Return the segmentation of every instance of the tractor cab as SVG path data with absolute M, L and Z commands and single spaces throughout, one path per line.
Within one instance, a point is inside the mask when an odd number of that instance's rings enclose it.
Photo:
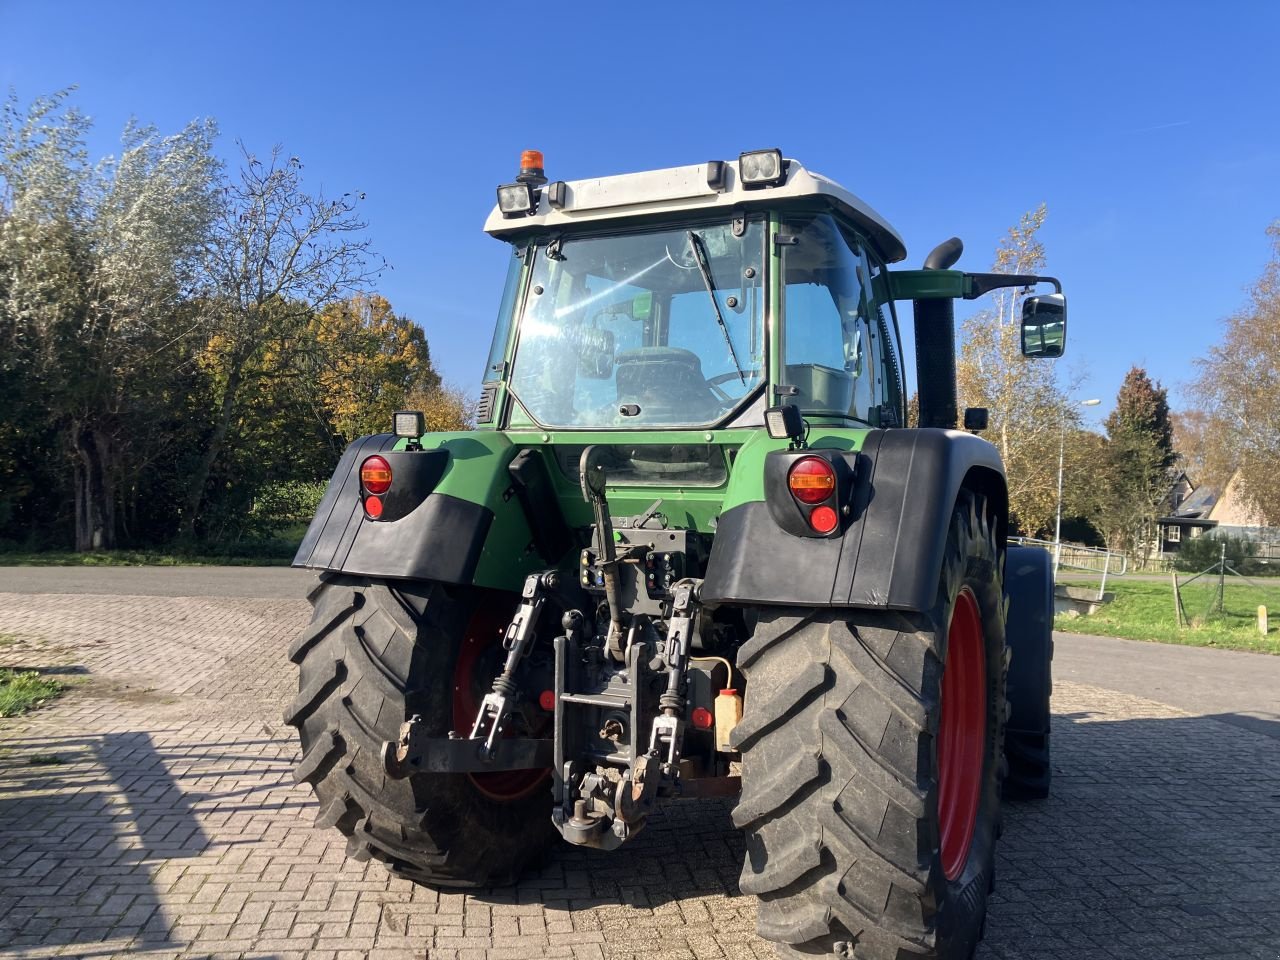
M 525 154 L 524 180 L 503 187 L 485 230 L 512 245 L 513 255 L 485 379 L 483 410 L 494 427 L 602 430 L 765 427 L 764 411 L 781 400 L 797 406 L 805 416 L 837 424 L 873 426 L 901 425 L 904 416 L 899 337 L 884 265 L 904 256 L 902 241 L 887 223 L 855 196 L 774 150 L 744 154 L 735 162 L 718 161 L 661 171 L 574 182 L 545 182 L 539 154 Z

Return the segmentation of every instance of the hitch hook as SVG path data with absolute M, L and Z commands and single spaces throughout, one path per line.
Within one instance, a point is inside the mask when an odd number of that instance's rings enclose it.
M 516 690 L 514 673 L 527 651 L 534 636 L 537 621 L 545 603 L 544 588 L 552 589 L 558 584 L 558 575 L 554 570 L 531 575 L 526 578 L 522 591 L 522 602 L 504 636 L 503 645 L 508 652 L 501 674 L 495 679 L 491 692 L 484 697 L 470 732 L 470 740 L 484 740 L 479 749 L 481 759 L 492 760 L 496 752 L 496 742 L 510 713 Z

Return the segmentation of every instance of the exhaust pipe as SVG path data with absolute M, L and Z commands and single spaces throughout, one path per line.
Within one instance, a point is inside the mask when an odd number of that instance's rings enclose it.
M 956 353 L 954 319 L 954 302 L 950 297 L 913 300 L 917 382 L 920 426 L 953 429 L 957 427 L 958 411 L 956 380 Z M 924 262 L 924 270 L 949 270 L 959 259 L 963 251 L 962 240 L 954 237 L 935 247 Z

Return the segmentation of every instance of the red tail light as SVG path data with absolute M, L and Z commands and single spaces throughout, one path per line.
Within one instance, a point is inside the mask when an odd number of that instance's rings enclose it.
M 810 526 L 816 531 L 823 534 L 831 533 L 839 523 L 838 513 L 829 505 L 821 505 L 813 509 L 808 519 Z
M 788 475 L 788 486 L 793 496 L 805 504 L 817 504 L 827 499 L 834 492 L 836 485 L 836 478 L 834 470 L 829 462 L 821 458 L 812 456 L 801 458 L 791 468 Z
M 384 458 L 375 455 L 367 458 L 361 465 L 360 474 L 361 485 L 367 493 L 382 495 L 386 493 L 392 484 L 392 473 L 390 465 Z

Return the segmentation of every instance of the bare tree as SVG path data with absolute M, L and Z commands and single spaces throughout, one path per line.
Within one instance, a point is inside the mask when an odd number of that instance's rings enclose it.
M 1191 389 L 1209 418 L 1209 428 L 1202 433 L 1203 452 L 1221 484 L 1237 468 L 1242 496 L 1271 524 L 1280 524 L 1280 390 L 1277 386 L 1280 381 L 1280 221 L 1274 222 L 1267 231 L 1272 243 L 1272 257 L 1251 292 L 1249 305 L 1224 321 L 1223 340 L 1197 362 L 1198 374 Z
M 302 185 L 302 161 L 274 146 L 264 163 L 241 145 L 242 161 L 238 176 L 226 184 L 208 248 L 206 305 L 209 335 L 208 358 L 217 388 L 214 428 L 188 485 L 182 531 L 192 536 L 200 515 L 210 473 L 222 452 L 239 410 L 241 394 L 249 382 L 297 376 L 300 359 L 308 349 L 307 324 L 315 312 L 368 286 L 383 270 L 386 262 L 372 253 L 370 240 L 363 234 L 368 224 L 355 213 L 363 194 L 351 191 L 333 199 L 307 192 Z
M 1078 434 L 1079 414 L 1059 382 L 1055 365 L 1028 360 L 1021 355 L 1019 316 L 1021 291 L 1003 290 L 993 296 L 993 305 L 964 321 L 961 332 L 962 341 L 957 361 L 958 390 L 961 406 L 988 407 L 990 419 L 988 437 L 999 450 L 1007 472 L 1011 513 L 1021 528 L 1032 535 L 1052 525 L 1057 499 L 1056 472 L 1059 443 Z M 998 244 L 992 270 L 999 273 L 1035 274 L 1046 266 L 1045 252 L 1037 234 L 1048 213 L 1043 204 L 1025 214 Z

